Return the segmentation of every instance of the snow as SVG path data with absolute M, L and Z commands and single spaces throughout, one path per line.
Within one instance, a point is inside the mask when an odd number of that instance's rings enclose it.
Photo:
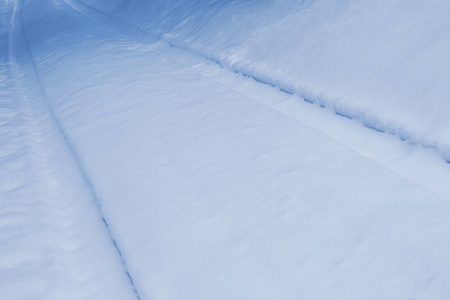
M 0 118 L 0 295 L 9 299 L 445 299 L 450 296 L 450 218 L 450 168 L 442 158 L 446 151 L 446 108 L 444 88 L 437 82 L 427 92 L 431 100 L 423 101 L 425 82 L 433 77 L 425 73 L 417 77 L 415 54 L 437 51 L 438 47 L 422 48 L 415 44 L 421 36 L 410 33 L 436 11 L 437 1 L 428 3 L 420 18 L 409 24 L 407 19 L 421 8 L 415 1 L 399 12 L 399 1 L 373 3 L 310 1 L 130 1 L 85 0 L 88 6 L 72 0 L 2 2 Z M 403 64 L 381 64 L 373 59 L 384 49 L 393 58 L 404 57 L 406 49 L 382 39 L 386 21 L 402 32 L 400 45 L 412 46 L 410 77 L 399 79 Z M 367 124 L 370 119 L 394 135 L 373 131 L 335 113 L 344 111 Z M 433 23 L 428 27 L 430 39 L 444 43 L 446 34 Z M 445 65 L 429 63 L 428 67 L 444 73 Z M 305 97 L 329 108 L 325 109 L 304 102 Z M 400 141 L 404 131 L 415 144 Z M 336 43 L 343 28 L 347 41 Z M 373 28 L 373 35 L 367 36 L 367 27 Z
M 450 161 L 449 131 L 450 91 L 448 87 L 450 72 L 446 63 L 449 59 L 450 35 L 447 13 L 450 8 L 449 2 L 441 0 L 426 1 L 383 0 L 369 3 L 358 1 L 329 1 L 323 0 L 301 1 L 284 0 L 264 1 L 161 1 L 117 0 L 111 1 L 81 0 L 132 26 L 159 37 L 176 46 L 204 56 L 230 69 L 258 79 L 300 96 L 309 101 L 329 107 L 339 114 L 351 118 L 361 120 L 365 126 L 390 133 L 416 144 L 436 149 L 446 160 Z
M 20 32 L 19 9 L 12 14 L 13 22 L 9 30 L 2 31 L 1 50 L 0 144 L 0 299 L 133 299 L 134 295 L 122 263 L 92 200 L 92 195 L 63 137 L 57 129 L 43 100 L 30 63 L 25 56 L 12 56 L 13 53 L 23 53 L 24 47 Z M 2 13 L 11 12 L 12 4 L 2 7 Z

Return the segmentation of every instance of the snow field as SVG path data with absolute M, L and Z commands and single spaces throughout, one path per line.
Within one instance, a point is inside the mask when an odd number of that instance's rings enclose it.
M 245 95 L 240 89 L 224 84 L 223 72 L 211 72 L 212 67 L 201 60 L 161 42 L 142 42 L 139 35 L 129 31 L 130 38 L 116 33 L 125 31 L 123 26 L 87 18 L 63 3 L 53 7 L 51 1 L 27 2 L 23 15 L 25 32 L 30 38 L 30 48 L 51 106 L 93 187 L 137 289 L 142 299 L 427 299 L 444 299 L 448 297 L 450 230 L 448 218 L 450 204 L 430 191 L 357 154 L 328 136 Z M 259 91 L 257 86 L 245 92 L 254 95 Z M 248 78 L 234 79 L 244 85 Z

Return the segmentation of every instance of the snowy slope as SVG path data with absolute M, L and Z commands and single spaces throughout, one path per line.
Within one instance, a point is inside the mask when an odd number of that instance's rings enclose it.
M 365 126 L 396 135 L 413 143 L 436 149 L 446 160 L 450 162 L 450 87 L 450 69 L 447 64 L 450 59 L 449 2 L 441 0 L 425 1 L 384 0 L 371 2 L 314 0 L 308 1 L 277 0 L 271 1 L 177 1 L 161 0 L 157 1 L 121 0 L 106 1 L 96 0 L 81 0 L 86 3 L 112 16 L 191 52 L 200 54 L 229 68 L 299 95 L 308 101 L 327 106 L 340 115 L 361 120 Z
M 133 282 L 116 278 L 110 286 L 127 286 L 129 292 L 134 288 L 141 299 L 443 299 L 449 298 L 450 262 L 450 203 L 429 190 L 352 151 L 329 136 L 257 100 L 257 95 L 267 86 L 257 84 L 245 93 L 236 87 L 253 80 L 226 71 L 204 59 L 182 51 L 130 28 L 122 23 L 72 2 L 43 0 L 24 2 L 23 12 L 19 14 L 25 53 L 15 52 L 17 63 L 37 70 L 24 84 L 41 90 L 41 98 L 35 105 L 48 113 L 42 120 L 56 123 L 62 136 L 51 138 L 70 148 L 67 157 L 54 162 L 66 168 L 66 162 L 72 160 L 77 170 L 66 169 L 67 174 L 76 173 L 84 179 L 84 188 L 90 189 L 90 206 L 83 209 L 104 217 L 124 263 L 122 272 L 113 272 L 100 265 L 95 271 L 124 275 L 126 270 Z M 280 97 L 287 101 L 292 97 L 279 91 L 272 91 L 274 98 Z M 106 231 L 104 224 L 90 224 L 89 228 Z M 67 183 L 66 187 L 77 191 L 83 184 Z M 96 249 L 101 249 L 93 236 L 94 241 L 85 243 Z M 99 279 L 91 278 L 85 282 L 99 284 Z M 125 299 L 117 294 L 108 299 Z M 107 250 L 114 252 L 113 244 Z

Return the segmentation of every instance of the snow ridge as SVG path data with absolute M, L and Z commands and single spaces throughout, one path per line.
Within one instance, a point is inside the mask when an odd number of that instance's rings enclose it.
M 22 16 L 23 0 L 20 0 L 15 2 L 13 10 L 12 19 L 11 44 L 15 44 L 17 48 L 25 49 L 22 59 L 27 60 L 32 69 L 40 95 L 41 96 L 36 98 L 41 98 L 44 106 L 48 109 L 56 127 L 65 141 L 71 154 L 73 155 L 79 170 L 85 180 L 85 182 L 89 188 L 92 197 L 95 203 L 102 221 L 106 228 L 112 243 L 113 244 L 122 263 L 124 271 L 128 278 L 137 299 L 140 299 L 140 297 L 128 268 L 124 257 L 117 243 L 111 230 L 110 226 L 103 213 L 100 200 L 96 194 L 94 186 L 88 175 L 87 175 L 83 165 L 75 149 L 75 147 L 67 136 L 58 119 L 55 115 L 53 108 L 50 104 L 43 85 L 32 54 L 25 31 L 23 29 L 23 21 Z

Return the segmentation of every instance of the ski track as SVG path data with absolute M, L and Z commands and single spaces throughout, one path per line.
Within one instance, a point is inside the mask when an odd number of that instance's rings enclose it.
M 114 239 L 107 222 L 103 216 L 91 183 L 87 178 L 72 146 L 62 130 L 46 98 L 46 94 L 28 44 L 21 17 L 23 2 L 20 0 L 15 2 L 4 2 L 0 12 L 12 20 L 1 23 L 0 98 L 0 130 L 2 137 L 0 141 L 1 148 L 0 155 L 0 245 L 4 245 L 0 262 L 0 288 L 2 299 L 48 299 L 52 297 L 60 299 L 70 297 L 66 292 L 59 290 L 54 286 L 62 285 L 70 286 L 75 282 L 79 283 L 84 280 L 70 273 L 70 268 L 63 267 L 66 263 L 66 256 L 73 260 L 79 250 L 84 247 L 85 238 L 80 236 L 77 228 L 79 223 L 87 220 L 79 220 L 79 205 L 73 202 L 73 197 L 61 196 L 67 180 L 52 160 L 56 152 L 64 150 L 72 155 L 89 189 L 90 197 L 96 201 L 96 208 L 108 232 L 111 243 L 115 248 L 137 299 L 139 297 L 120 251 Z M 53 147 L 55 135 L 60 135 L 67 147 Z
M 157 36 L 148 31 L 147 29 L 136 26 L 98 9 L 90 5 L 78 0 L 62 0 L 75 9 L 89 17 L 95 19 L 103 19 L 108 18 L 113 21 L 136 32 L 140 32 L 143 36 L 163 41 L 171 46 L 190 53 L 208 60 L 220 66 L 233 72 L 252 79 L 259 83 L 265 84 L 278 89 L 282 92 L 291 95 L 297 95 L 306 102 L 310 104 L 314 104 L 332 111 L 337 115 L 344 118 L 357 121 L 367 128 L 382 133 L 394 136 L 400 140 L 415 146 L 417 145 L 426 149 L 430 149 L 436 152 L 443 158 L 446 163 L 450 164 L 450 155 L 447 149 L 442 149 L 437 142 L 433 143 L 428 143 L 417 138 L 413 133 L 385 124 L 372 115 L 362 112 L 356 111 L 352 112 L 347 108 L 337 106 L 331 101 L 326 101 L 310 92 L 304 92 L 296 90 L 292 87 L 279 82 L 273 82 L 266 74 L 252 74 L 245 69 L 247 69 L 245 65 L 240 66 L 236 64 L 231 64 L 209 53 L 204 52 L 200 49 L 194 49 L 185 43 L 170 40 L 161 36 Z

